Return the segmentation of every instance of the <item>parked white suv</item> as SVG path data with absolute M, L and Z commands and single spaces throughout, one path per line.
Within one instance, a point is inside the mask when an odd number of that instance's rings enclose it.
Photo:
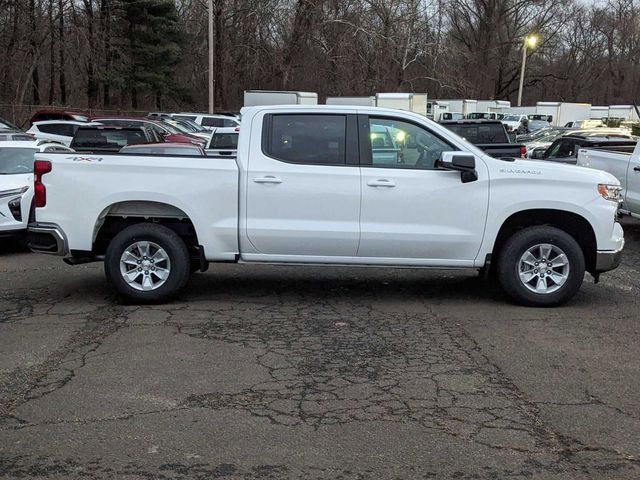
M 58 120 L 35 122 L 27 132 L 36 138 L 36 139 L 53 141 L 61 143 L 69 147 L 77 130 L 82 126 L 93 126 L 102 125 L 101 123 L 93 122 L 70 121 Z
M 569 300 L 580 288 L 586 270 L 596 276 L 618 266 L 624 244 L 623 231 L 616 218 L 621 183 L 609 173 L 548 162 L 493 158 L 444 127 L 412 112 L 361 106 L 255 106 L 243 110 L 237 157 L 158 156 L 151 162 L 148 155 L 73 155 L 39 154 L 36 158 L 36 208 L 30 246 L 34 251 L 54 252 L 73 263 L 104 261 L 109 284 L 122 296 L 132 302 L 163 302 L 184 289 L 191 271 L 206 269 L 209 262 L 265 263 L 483 269 L 496 275 L 506 293 L 524 305 L 553 306 Z M 371 133 L 387 128 L 403 162 L 389 163 L 386 156 L 376 154 Z
M 235 127 L 240 125 L 240 121 L 235 117 L 230 115 L 214 114 L 190 113 L 175 113 L 170 116 L 176 119 L 186 119 L 194 122 L 203 127 L 211 130 L 211 129 L 219 127 Z
M 0 146 L 0 236 L 14 235 L 26 231 L 34 188 L 33 168 L 34 164 L 34 153 L 39 152 L 74 152 L 70 149 L 60 144 L 40 141 L 1 141 Z

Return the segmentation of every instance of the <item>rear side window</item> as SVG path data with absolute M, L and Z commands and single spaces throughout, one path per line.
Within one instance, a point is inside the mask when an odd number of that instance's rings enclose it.
M 37 127 L 41 132 L 46 133 L 64 136 L 73 137 L 78 126 L 70 124 L 61 124 L 50 124 L 38 125 Z
M 263 147 L 264 153 L 276 159 L 292 163 L 316 165 L 340 165 L 345 164 L 346 132 L 346 115 L 281 114 L 267 116 L 265 121 L 269 131 L 266 137 L 266 143 Z
M 202 122 L 202 126 L 211 127 L 215 127 L 234 126 L 232 125 L 225 125 L 225 119 L 212 117 L 203 117 Z
M 223 122 L 224 123 L 224 127 L 233 127 L 238 125 L 238 122 L 232 119 L 224 119 Z
M 214 135 L 212 136 L 209 148 L 212 149 L 225 149 L 236 150 L 238 143 L 238 133 L 214 133 Z

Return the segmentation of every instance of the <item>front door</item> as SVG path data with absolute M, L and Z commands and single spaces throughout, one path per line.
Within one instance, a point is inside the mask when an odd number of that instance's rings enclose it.
M 362 181 L 361 240 L 357 256 L 386 259 L 386 263 L 393 263 L 395 258 L 400 263 L 430 264 L 437 265 L 444 261 L 462 266 L 471 266 L 479 251 L 483 237 L 488 207 L 489 187 L 487 168 L 481 158 L 476 158 L 478 180 L 462 184 L 460 172 L 439 169 L 436 164 L 442 152 L 457 149 L 421 125 L 390 117 L 371 117 L 360 121 L 361 137 L 370 139 L 360 143 L 363 150 Z
M 631 160 L 628 167 L 624 204 L 625 208 L 636 215 L 640 216 L 640 156 L 635 153 L 631 155 Z
M 262 147 L 253 149 L 249 162 L 246 213 L 246 236 L 256 253 L 246 255 L 247 259 L 289 261 L 330 261 L 323 257 L 356 256 L 359 239 L 360 192 L 360 176 L 357 145 L 357 120 L 355 115 L 339 114 L 312 114 L 284 113 L 264 115 Z

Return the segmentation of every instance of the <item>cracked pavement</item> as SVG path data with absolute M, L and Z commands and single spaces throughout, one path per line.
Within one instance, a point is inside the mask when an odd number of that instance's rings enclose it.
M 119 304 L 107 288 L 100 263 L 70 267 L 57 258 L 24 253 L 0 243 L 0 477 L 4 479 L 298 479 L 635 479 L 640 478 L 640 374 L 638 319 L 640 276 L 640 221 L 623 220 L 628 244 L 622 266 L 595 285 L 589 276 L 579 294 L 569 305 L 552 310 L 517 307 L 472 272 L 382 269 L 215 265 L 205 274 L 194 275 L 185 293 L 171 304 L 149 308 Z

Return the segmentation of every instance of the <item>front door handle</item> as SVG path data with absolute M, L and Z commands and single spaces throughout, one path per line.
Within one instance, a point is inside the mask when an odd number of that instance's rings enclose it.
M 368 182 L 367 184 L 368 186 L 377 187 L 387 187 L 392 188 L 396 186 L 396 185 L 393 181 L 386 179 L 376 179 L 378 180 L 373 180 Z
M 252 180 L 256 183 L 265 183 L 278 184 L 283 183 L 281 179 L 277 177 L 268 175 L 270 176 L 258 177 Z
M 640 167 L 634 167 L 634 171 L 639 172 L 640 172 Z

